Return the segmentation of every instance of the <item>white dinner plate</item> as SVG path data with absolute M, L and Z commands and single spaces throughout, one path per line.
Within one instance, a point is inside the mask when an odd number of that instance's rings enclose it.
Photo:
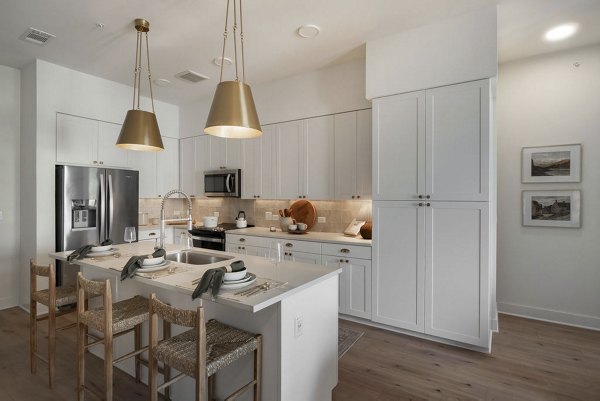
M 108 251 L 111 249 L 112 245 L 108 245 L 104 246 L 95 246 L 91 247 L 91 252 L 103 252 Z
M 115 248 L 108 249 L 110 250 L 99 252 L 87 252 L 89 253 L 85 256 L 91 258 L 95 257 L 108 256 L 110 256 L 115 254 L 119 251 L 117 250 L 119 249 Z
M 235 284 L 245 282 L 249 280 L 254 274 L 248 272 L 243 278 L 236 280 L 224 280 L 224 283 L 227 284 Z
M 143 263 L 143 266 L 148 266 L 148 267 L 160 264 L 160 263 L 164 262 L 164 257 L 160 256 L 162 257 L 159 257 L 144 259 L 142 263 Z
M 247 276 L 247 272 L 246 268 L 242 269 L 242 270 L 234 272 L 226 272 L 224 275 L 224 279 L 226 282 L 230 282 L 242 280 Z
M 170 263 L 170 261 L 163 261 L 162 263 L 148 267 L 138 268 L 135 273 L 147 273 L 160 271 L 166 269 Z
M 227 290 L 232 290 L 242 288 L 247 286 L 255 282 L 256 281 L 256 277 L 253 273 L 248 273 L 248 277 L 243 281 L 238 283 L 233 283 L 223 282 L 221 288 Z

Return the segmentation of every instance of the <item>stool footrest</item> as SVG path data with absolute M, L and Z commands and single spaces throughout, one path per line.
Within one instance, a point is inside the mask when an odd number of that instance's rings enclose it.
M 148 349 L 148 347 L 147 346 L 137 350 L 133 351 L 122 356 L 113 360 L 113 364 L 116 364 L 124 360 L 132 357 L 147 351 Z
M 46 363 L 48 363 L 48 359 L 37 352 L 33 352 L 33 355 L 39 359 Z
M 159 386 L 157 386 L 157 390 L 159 391 L 167 387 L 168 387 L 181 379 L 187 375 L 185 373 L 181 373 L 179 374 L 173 378 Z
M 256 384 L 256 380 L 253 380 L 248 383 L 236 391 L 226 398 L 225 397 L 225 401 L 232 401 L 236 399 L 245 393 L 248 389 Z

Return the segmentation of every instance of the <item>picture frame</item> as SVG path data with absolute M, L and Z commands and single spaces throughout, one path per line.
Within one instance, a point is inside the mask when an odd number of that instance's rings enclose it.
M 581 193 L 577 190 L 558 190 L 540 191 L 534 190 L 532 191 L 522 191 L 523 205 L 523 226 L 550 227 L 581 228 Z
M 522 150 L 522 183 L 548 183 L 571 182 L 581 182 L 581 144 L 572 144 L 570 145 L 561 145 L 541 147 L 524 147 Z

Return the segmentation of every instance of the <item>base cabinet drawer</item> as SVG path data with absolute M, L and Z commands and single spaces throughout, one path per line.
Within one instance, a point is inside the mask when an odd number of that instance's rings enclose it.
M 321 254 L 316 254 L 304 252 L 293 251 L 289 251 L 284 248 L 284 260 L 297 262 L 304 263 L 317 264 L 321 264 Z
M 325 255 L 337 256 L 339 257 L 348 258 L 371 259 L 371 246 L 363 246 L 349 245 L 329 243 L 322 243 L 322 254 Z
M 229 252 L 244 255 L 258 256 L 261 257 L 268 258 L 269 254 L 269 250 L 268 248 L 252 246 L 248 245 L 228 244 L 226 247 L 226 251 Z
M 229 245 L 252 246 L 266 248 L 268 249 L 270 241 L 271 242 L 275 240 L 264 237 L 243 235 L 231 234 L 226 234 L 226 243 Z

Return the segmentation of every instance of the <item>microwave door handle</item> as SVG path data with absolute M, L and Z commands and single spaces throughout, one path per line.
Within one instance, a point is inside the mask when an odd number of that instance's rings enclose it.
M 104 174 L 100 174 L 100 201 L 99 208 L 97 208 L 97 227 L 99 227 L 98 234 L 99 232 L 98 243 L 99 245 L 104 241 L 105 237 L 105 218 L 104 213 L 106 209 L 106 200 L 105 185 Z
M 227 193 L 231 193 L 230 180 L 230 179 L 232 176 L 232 174 L 227 174 L 226 180 L 225 181 Z

